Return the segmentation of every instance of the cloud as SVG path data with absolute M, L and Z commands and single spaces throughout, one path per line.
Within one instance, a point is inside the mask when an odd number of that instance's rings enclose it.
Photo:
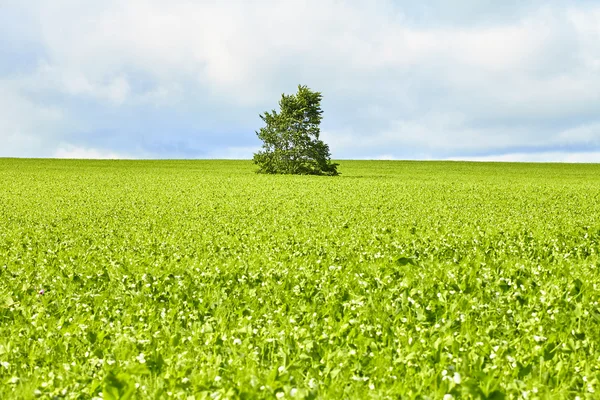
M 65 145 L 61 144 L 57 150 L 56 149 L 52 156 L 53 158 L 70 159 L 129 159 L 136 158 L 129 155 L 99 149 L 79 147 L 71 145 Z
M 8 0 L 0 33 L 20 46 L 0 44 L 0 79 L 11 89 L 0 94 L 0 105 L 17 99 L 19 112 L 1 111 L 0 139 L 11 142 L 3 154 L 52 156 L 66 143 L 81 149 L 105 149 L 110 153 L 163 158 L 186 157 L 247 157 L 260 145 L 254 133 L 260 126 L 259 113 L 275 107 L 281 93 L 294 91 L 299 82 L 324 93 L 323 136 L 336 158 L 416 158 L 483 157 L 499 154 L 571 154 L 600 151 L 600 45 L 600 5 L 590 1 L 561 2 L 557 1 L 505 2 L 464 0 L 451 3 L 378 0 L 372 2 L 323 0 L 257 1 L 252 3 L 239 0 L 191 2 L 184 0 L 89 1 L 84 5 L 74 0 L 16 2 Z
M 131 88 L 127 78 L 122 74 L 112 76 L 98 80 L 93 80 L 81 71 L 76 69 L 62 69 L 56 66 L 49 65 L 47 62 L 41 62 L 35 74 L 27 77 L 26 82 L 23 82 L 23 87 L 27 87 L 30 91 L 53 90 L 65 95 L 75 97 L 97 99 L 113 105 L 121 105 L 126 101 L 131 91 Z
M 535 152 L 540 153 L 551 152 L 576 153 L 600 148 L 600 123 L 584 123 L 561 129 L 557 127 L 546 127 L 539 131 L 527 124 L 511 126 L 506 125 L 478 127 L 469 126 L 469 121 L 465 115 L 448 113 L 433 113 L 420 116 L 416 119 L 392 121 L 388 128 L 369 135 L 366 141 L 363 134 L 354 130 L 324 132 L 324 140 L 351 158 L 378 158 L 380 154 L 393 154 L 394 158 L 423 159 L 457 157 L 477 157 L 488 155 L 511 153 L 515 150 L 523 150 L 527 153 Z M 387 149 L 387 153 L 381 153 L 383 149 Z
M 60 132 L 63 127 L 69 125 L 67 112 L 61 108 L 52 104 L 47 104 L 31 100 L 19 90 L 19 87 L 12 82 L 0 79 L 0 157 L 12 157 L 16 156 L 33 157 L 42 153 L 47 146 L 51 146 L 54 141 L 60 138 Z
M 220 149 L 214 150 L 208 153 L 204 158 L 213 159 L 252 159 L 254 154 L 260 150 L 260 146 L 249 146 L 247 147 L 229 147 L 224 149 Z
M 569 163 L 600 163 L 600 151 L 595 152 L 581 152 L 577 153 L 559 152 L 525 153 L 518 153 L 495 155 L 475 157 L 452 157 L 447 160 L 464 161 L 497 162 L 546 162 Z

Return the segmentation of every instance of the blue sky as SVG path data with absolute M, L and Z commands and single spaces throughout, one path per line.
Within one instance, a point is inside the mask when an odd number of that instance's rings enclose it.
M 293 93 L 299 83 L 324 93 L 322 136 L 336 159 L 447 159 L 531 161 L 600 162 L 600 1 L 554 1 L 438 0 L 417 2 L 406 0 L 288 0 L 170 0 L 87 0 L 2 0 L 0 10 L 0 157 L 139 158 L 250 158 L 261 145 L 254 132 L 263 126 L 258 114 L 276 107 L 281 93 Z

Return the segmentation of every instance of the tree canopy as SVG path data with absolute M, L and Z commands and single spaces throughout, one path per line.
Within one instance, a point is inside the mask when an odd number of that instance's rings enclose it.
M 279 102 L 280 111 L 273 110 L 259 115 L 266 125 L 256 133 L 263 142 L 262 150 L 254 154 L 253 162 L 259 166 L 258 172 L 271 174 L 338 175 L 337 164 L 331 162 L 329 146 L 319 139 L 320 133 L 320 126 L 323 112 L 320 105 L 322 98 L 322 94 L 311 90 L 306 86 L 298 85 L 298 93 L 289 95 L 283 94 Z

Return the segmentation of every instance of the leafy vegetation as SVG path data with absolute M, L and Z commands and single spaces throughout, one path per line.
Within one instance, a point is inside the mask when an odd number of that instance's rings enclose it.
M 339 174 L 337 170 L 338 164 L 332 163 L 328 145 L 320 139 L 320 130 L 319 126 L 322 120 L 322 110 L 320 104 L 322 97 L 322 93 L 311 91 L 307 86 L 298 85 L 298 93 L 290 95 L 282 94 L 279 104 L 280 111 L 265 112 L 260 118 L 267 124 L 256 133 L 263 142 L 262 150 L 254 154 L 253 162 L 259 166 L 258 173 L 279 174 L 322 175 L 334 176 Z
M 344 174 L 335 180 L 311 176 L 253 174 L 251 161 L 85 161 L 0 159 L 0 399 L 52 398 L 172 398 L 177 399 L 230 398 L 473 398 L 490 399 L 597 398 L 600 388 L 600 258 L 600 165 L 573 165 L 342 161 Z

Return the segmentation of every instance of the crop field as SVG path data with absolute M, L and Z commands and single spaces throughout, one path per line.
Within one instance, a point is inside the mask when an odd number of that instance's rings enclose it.
M 600 165 L 369 161 L 339 161 L 340 177 L 257 175 L 251 161 L 104 161 L 0 159 L 0 399 L 164 399 L 295 399 L 520 399 L 592 399 L 600 396 Z

